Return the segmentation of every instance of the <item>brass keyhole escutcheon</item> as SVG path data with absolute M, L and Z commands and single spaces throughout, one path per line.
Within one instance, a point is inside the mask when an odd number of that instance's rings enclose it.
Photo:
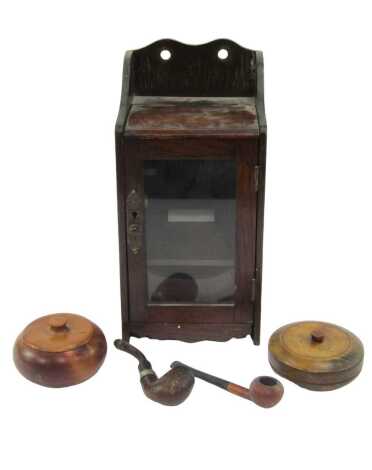
M 143 215 L 142 217 L 143 209 L 143 201 L 139 194 L 138 194 L 136 190 L 132 190 L 129 194 L 127 198 L 127 230 L 128 244 L 129 248 L 134 255 L 138 254 L 142 248 L 143 240 Z

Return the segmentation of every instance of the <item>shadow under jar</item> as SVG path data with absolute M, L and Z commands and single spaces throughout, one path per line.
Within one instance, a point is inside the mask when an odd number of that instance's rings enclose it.
M 242 48 L 232 41 L 220 40 L 199 46 L 188 46 L 171 40 L 162 40 L 142 49 L 127 52 L 124 64 L 122 101 L 116 126 L 117 171 L 123 337 L 126 341 L 131 336 L 192 341 L 205 340 L 224 340 L 251 335 L 255 344 L 259 344 L 265 158 L 266 127 L 263 104 L 263 65 L 261 53 Z

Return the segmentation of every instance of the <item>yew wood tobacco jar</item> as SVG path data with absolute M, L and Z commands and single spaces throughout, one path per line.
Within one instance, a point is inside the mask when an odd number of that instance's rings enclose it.
M 307 389 L 318 391 L 334 390 L 347 384 L 356 378 L 362 369 L 364 354 L 363 346 L 359 338 L 349 331 L 337 325 L 318 321 L 302 321 L 283 326 L 273 333 L 269 342 L 269 360 L 273 369 L 282 376 Z
M 14 360 L 17 368 L 22 375 L 31 381 L 47 387 L 64 387 L 77 384 L 86 380 L 96 373 L 105 359 L 107 348 L 106 340 L 99 327 L 80 315 L 64 313 L 47 315 L 37 319 L 28 325 L 18 337 L 14 346 Z
M 207 340 L 223 340 L 251 335 L 255 344 L 260 342 L 260 322 L 266 128 L 263 92 L 263 53 L 244 48 L 229 40 L 222 39 L 198 46 L 190 46 L 171 40 L 160 40 L 144 48 L 127 52 L 125 56 L 121 102 L 116 127 L 117 180 L 123 339 L 127 340 L 131 336 L 190 341 Z

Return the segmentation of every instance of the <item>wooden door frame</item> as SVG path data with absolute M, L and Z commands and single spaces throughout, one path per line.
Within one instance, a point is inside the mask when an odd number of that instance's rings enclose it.
M 231 325 L 242 325 L 242 329 L 250 333 L 252 328 L 254 311 L 251 282 L 255 275 L 256 227 L 256 209 L 257 195 L 255 191 L 255 175 L 254 170 L 257 163 L 257 139 L 232 140 L 228 139 L 209 139 L 191 138 L 163 139 L 156 141 L 150 141 L 126 137 L 122 152 L 125 162 L 125 183 L 126 193 L 121 199 L 135 189 L 143 200 L 143 185 L 139 184 L 143 177 L 143 168 L 142 161 L 148 159 L 180 159 L 181 157 L 189 159 L 197 158 L 208 159 L 235 159 L 237 163 L 237 273 L 237 284 L 239 296 L 235 306 L 217 305 L 174 306 L 170 307 L 163 305 L 149 307 L 145 299 L 147 295 L 146 276 L 146 247 L 144 241 L 140 252 L 134 255 L 128 248 L 125 254 L 127 269 L 126 275 L 128 292 L 126 308 L 123 318 L 124 330 L 128 330 L 131 335 L 136 325 L 143 331 L 148 323 L 171 324 L 179 328 L 192 324 L 201 324 L 200 318 L 204 318 L 202 323 L 217 327 L 222 324 Z M 126 223 L 121 223 L 121 230 L 126 227 Z M 238 331 L 232 336 L 240 336 Z M 128 332 L 125 331 L 124 337 L 128 337 Z M 249 260 L 245 263 L 241 263 L 245 259 Z M 153 325 L 155 329 L 160 325 Z

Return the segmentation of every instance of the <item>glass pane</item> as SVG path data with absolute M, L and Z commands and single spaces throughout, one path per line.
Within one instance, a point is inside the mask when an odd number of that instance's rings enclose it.
M 147 268 L 148 302 L 153 303 L 196 303 L 200 304 L 233 303 L 235 288 L 235 243 L 236 221 L 236 166 L 233 160 L 148 160 L 144 162 L 145 220 Z

